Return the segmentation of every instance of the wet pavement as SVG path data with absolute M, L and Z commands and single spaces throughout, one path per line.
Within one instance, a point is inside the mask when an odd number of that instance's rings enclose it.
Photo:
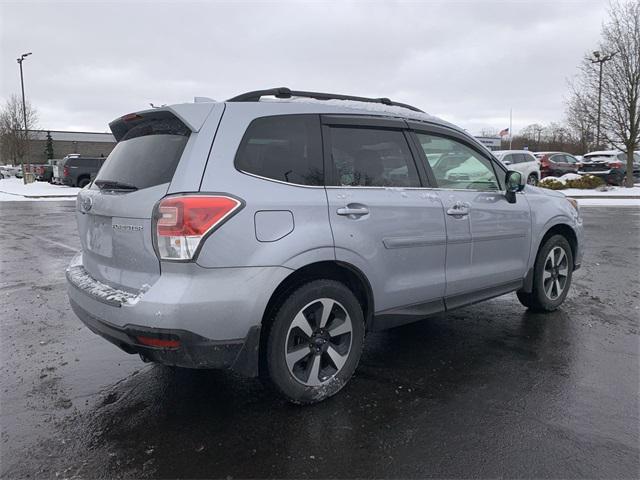
M 583 208 L 587 237 L 584 267 L 576 273 L 571 294 L 560 311 L 545 315 L 528 313 L 512 294 L 442 316 L 367 337 L 364 355 L 355 377 L 338 396 L 311 408 L 291 406 L 266 391 L 258 380 L 245 379 L 228 372 L 181 370 L 143 363 L 92 334 L 75 318 L 67 303 L 63 269 L 79 245 L 70 202 L 0 203 L 0 322 L 1 346 L 0 423 L 0 477 L 15 478 L 335 477 L 420 477 L 637 478 L 640 472 L 639 425 L 640 210 L 635 208 Z

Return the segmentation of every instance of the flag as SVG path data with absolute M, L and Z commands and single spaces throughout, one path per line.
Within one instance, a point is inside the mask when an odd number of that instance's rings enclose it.
M 499 136 L 501 137 L 509 135 L 509 128 L 505 128 L 499 132 Z

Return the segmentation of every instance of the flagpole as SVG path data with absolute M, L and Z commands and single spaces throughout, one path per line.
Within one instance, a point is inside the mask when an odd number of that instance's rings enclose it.
M 510 110 L 510 118 L 509 137 L 509 148 L 511 151 L 512 147 L 513 130 L 512 127 L 512 107 Z

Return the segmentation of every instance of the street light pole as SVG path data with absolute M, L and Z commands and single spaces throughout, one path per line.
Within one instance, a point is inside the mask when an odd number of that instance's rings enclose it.
M 24 127 L 25 145 L 27 153 L 29 151 L 28 132 L 27 116 L 26 109 L 26 104 L 24 88 L 23 70 L 22 63 L 26 57 L 32 54 L 32 52 L 28 52 L 21 55 L 22 56 L 16 60 L 19 65 L 21 85 L 23 113 Z M 26 176 L 24 170 L 24 161 L 23 163 L 23 181 L 26 185 Z
M 591 60 L 591 63 L 595 63 L 599 64 L 599 77 L 598 98 L 597 121 L 596 148 L 600 148 L 601 117 L 601 108 L 602 86 L 603 64 L 611 59 L 615 56 L 616 52 L 607 55 L 601 56 L 601 54 L 598 50 L 593 52 L 594 59 Z

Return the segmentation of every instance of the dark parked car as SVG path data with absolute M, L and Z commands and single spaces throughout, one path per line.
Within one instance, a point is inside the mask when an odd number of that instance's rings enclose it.
M 607 183 L 613 185 L 622 185 L 627 172 L 626 164 L 627 160 L 627 155 L 623 152 L 615 150 L 608 151 L 598 151 L 585 154 L 579 172 L 581 174 L 588 174 L 600 177 Z M 636 179 L 640 178 L 640 154 L 634 152 L 634 160 L 633 177 Z
M 573 155 L 562 152 L 537 152 L 534 154 L 540 162 L 540 167 L 541 177 L 544 178 L 550 176 L 560 177 L 561 176 L 568 173 L 572 173 L 577 174 L 579 169 L 579 162 Z
M 78 155 L 70 155 L 61 160 L 54 168 L 54 183 L 60 183 L 69 186 L 83 188 L 90 183 L 91 179 L 95 177 L 106 159 L 105 157 L 89 157 Z

